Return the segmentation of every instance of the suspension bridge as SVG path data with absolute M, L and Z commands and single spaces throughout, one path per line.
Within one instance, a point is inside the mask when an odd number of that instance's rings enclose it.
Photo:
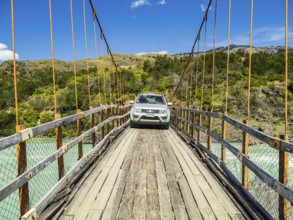
M 11 0 L 11 9 L 15 114 L 16 133 L 0 139 L 1 172 L 0 179 L 0 219 L 7 219 L 293 219 L 293 144 L 289 139 L 288 85 L 289 81 L 288 46 L 288 0 L 285 1 L 284 10 L 285 23 L 284 104 L 284 132 L 278 138 L 263 132 L 249 125 L 251 114 L 251 87 L 253 40 L 253 25 L 254 1 L 251 0 L 250 15 L 250 42 L 248 55 L 247 112 L 243 121 L 229 116 L 230 29 L 232 6 L 232 0 L 229 1 L 228 28 L 227 63 L 224 112 L 215 111 L 214 98 L 217 56 L 216 41 L 217 1 L 210 0 L 193 45 L 177 84 L 168 98 L 173 101 L 170 130 L 162 130 L 155 127 L 129 128 L 131 107 L 125 86 L 125 78 L 113 55 L 92 1 L 81 0 L 84 19 L 84 34 L 86 57 L 85 62 L 87 78 L 88 110 L 80 110 L 76 57 L 73 2 L 70 0 L 70 10 L 72 53 L 73 57 L 72 68 L 74 81 L 75 113 L 62 118 L 58 109 L 57 84 L 55 73 L 53 9 L 52 0 L 48 0 L 52 62 L 52 79 L 54 99 L 54 120 L 32 127 L 25 128 L 19 115 L 18 87 L 22 82 L 17 78 L 18 63 L 16 59 L 16 46 L 14 12 L 15 2 Z M 113 68 L 110 76 L 106 77 L 105 68 L 100 70 L 97 64 L 97 82 L 90 77 L 86 18 L 87 14 L 93 16 L 95 48 L 98 62 L 97 41 L 97 32 L 99 28 L 102 48 L 107 50 L 108 69 Z M 211 73 L 206 71 L 207 24 L 213 24 L 214 30 Z M 204 101 L 207 87 L 211 87 L 211 105 L 205 110 Z M 74 127 L 74 136 L 66 137 L 63 132 Z M 199 51 L 200 39 L 203 39 L 203 51 Z M 97 84 L 97 91 L 91 91 L 91 84 Z M 195 62 L 195 69 L 190 71 L 191 62 Z M 91 9 L 89 14 L 86 8 L 86 4 Z M 207 74 L 212 75 L 207 82 Z M 210 7 L 214 8 L 211 16 Z

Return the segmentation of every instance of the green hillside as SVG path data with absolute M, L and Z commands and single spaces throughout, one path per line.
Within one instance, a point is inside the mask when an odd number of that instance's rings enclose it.
M 251 124 L 259 129 L 276 136 L 283 133 L 284 109 L 284 52 L 275 53 L 261 50 L 253 54 L 251 100 L 252 107 Z M 187 55 L 181 54 L 175 56 L 161 55 L 146 55 L 140 56 L 115 54 L 114 57 L 124 79 L 126 95 L 124 99 L 133 99 L 138 92 L 152 92 L 163 93 L 169 98 L 178 82 L 187 59 Z M 34 126 L 52 120 L 54 116 L 51 60 L 39 60 L 37 61 L 23 61 L 17 62 L 18 80 L 18 93 L 20 113 L 20 122 L 27 127 Z M 234 48 L 230 58 L 229 87 L 229 115 L 240 120 L 246 118 L 247 98 L 248 54 L 241 48 L 237 50 Z M 13 66 L 11 60 L 0 64 L 0 136 L 6 136 L 14 132 L 15 113 L 14 109 Z M 63 116 L 75 113 L 73 62 L 55 60 L 55 67 L 57 90 L 57 99 L 58 111 Z M 107 81 L 106 93 L 114 89 L 114 70 L 108 57 L 103 57 L 96 60 L 89 60 L 91 83 L 91 98 L 93 107 L 98 105 L 98 76 L 100 78 L 102 97 L 104 92 L 103 83 L 103 76 Z M 225 93 L 225 83 L 227 56 L 224 49 L 217 51 L 216 57 L 215 80 L 215 111 L 224 111 Z M 79 109 L 88 110 L 87 75 L 85 61 L 76 61 Z M 211 106 L 211 87 L 212 53 L 207 53 L 206 60 L 204 99 L 203 108 L 209 110 Z M 293 69 L 293 53 L 290 51 L 289 64 L 289 74 L 290 78 L 289 89 L 290 133 L 292 139 L 293 125 Z M 199 66 L 199 72 L 197 79 L 198 90 L 195 98 L 195 88 L 189 92 L 193 98 L 193 103 L 187 103 L 199 108 L 201 93 L 201 73 L 203 65 L 203 57 L 200 53 Z M 194 58 L 186 73 L 192 73 L 193 85 L 195 85 L 196 56 Z M 187 105 L 179 89 L 179 92 L 173 102 L 178 105 Z M 183 87 L 185 88 L 191 77 L 183 79 Z M 67 135 L 71 135 L 70 131 Z

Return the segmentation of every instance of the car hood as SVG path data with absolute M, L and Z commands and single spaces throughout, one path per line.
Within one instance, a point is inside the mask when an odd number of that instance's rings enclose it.
M 132 106 L 135 108 L 148 109 L 168 109 L 168 106 L 167 105 L 157 104 L 142 104 L 136 103 Z

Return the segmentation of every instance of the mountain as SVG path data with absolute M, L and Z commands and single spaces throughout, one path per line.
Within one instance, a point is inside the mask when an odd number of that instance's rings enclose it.
M 285 51 L 285 47 L 283 46 L 269 46 L 265 47 L 253 47 L 252 49 L 252 53 L 257 53 L 264 52 L 270 54 L 277 54 L 284 53 Z M 250 47 L 247 45 L 237 45 L 231 44 L 230 47 L 230 53 L 235 53 L 239 51 L 240 50 L 246 52 L 244 53 L 249 53 Z M 220 47 L 216 48 L 217 53 L 218 52 L 223 52 L 227 53 L 228 51 L 228 47 Z M 186 56 L 190 54 L 190 52 L 182 52 L 172 55 L 178 57 Z M 288 50 L 289 52 L 293 51 L 293 48 L 289 47 Z M 211 50 L 207 50 L 207 53 L 211 53 L 213 52 L 212 48 Z M 200 51 L 199 54 L 201 54 L 204 52 Z M 197 53 L 195 50 L 195 54 Z
M 154 61 L 157 55 L 153 54 L 141 55 L 115 54 L 113 54 L 116 64 L 120 67 L 134 66 L 147 60 Z M 52 67 L 52 60 L 25 60 L 23 61 L 17 61 L 17 69 L 22 71 L 29 72 L 36 70 L 42 70 L 47 69 Z M 111 60 L 108 56 L 104 56 L 97 59 L 88 59 L 89 68 L 95 68 L 93 67 L 103 68 L 107 67 L 114 68 Z M 61 72 L 73 71 L 73 61 L 69 61 L 55 60 L 55 70 Z M 2 71 L 13 72 L 13 61 L 4 61 L 0 66 L 0 74 Z M 78 72 L 86 68 L 86 64 L 85 60 L 76 60 L 76 71 Z

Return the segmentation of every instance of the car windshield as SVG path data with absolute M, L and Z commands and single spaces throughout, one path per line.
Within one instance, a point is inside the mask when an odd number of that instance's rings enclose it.
M 164 100 L 163 96 L 155 95 L 141 95 L 137 98 L 136 103 L 140 103 L 155 104 L 166 104 L 165 99 Z

